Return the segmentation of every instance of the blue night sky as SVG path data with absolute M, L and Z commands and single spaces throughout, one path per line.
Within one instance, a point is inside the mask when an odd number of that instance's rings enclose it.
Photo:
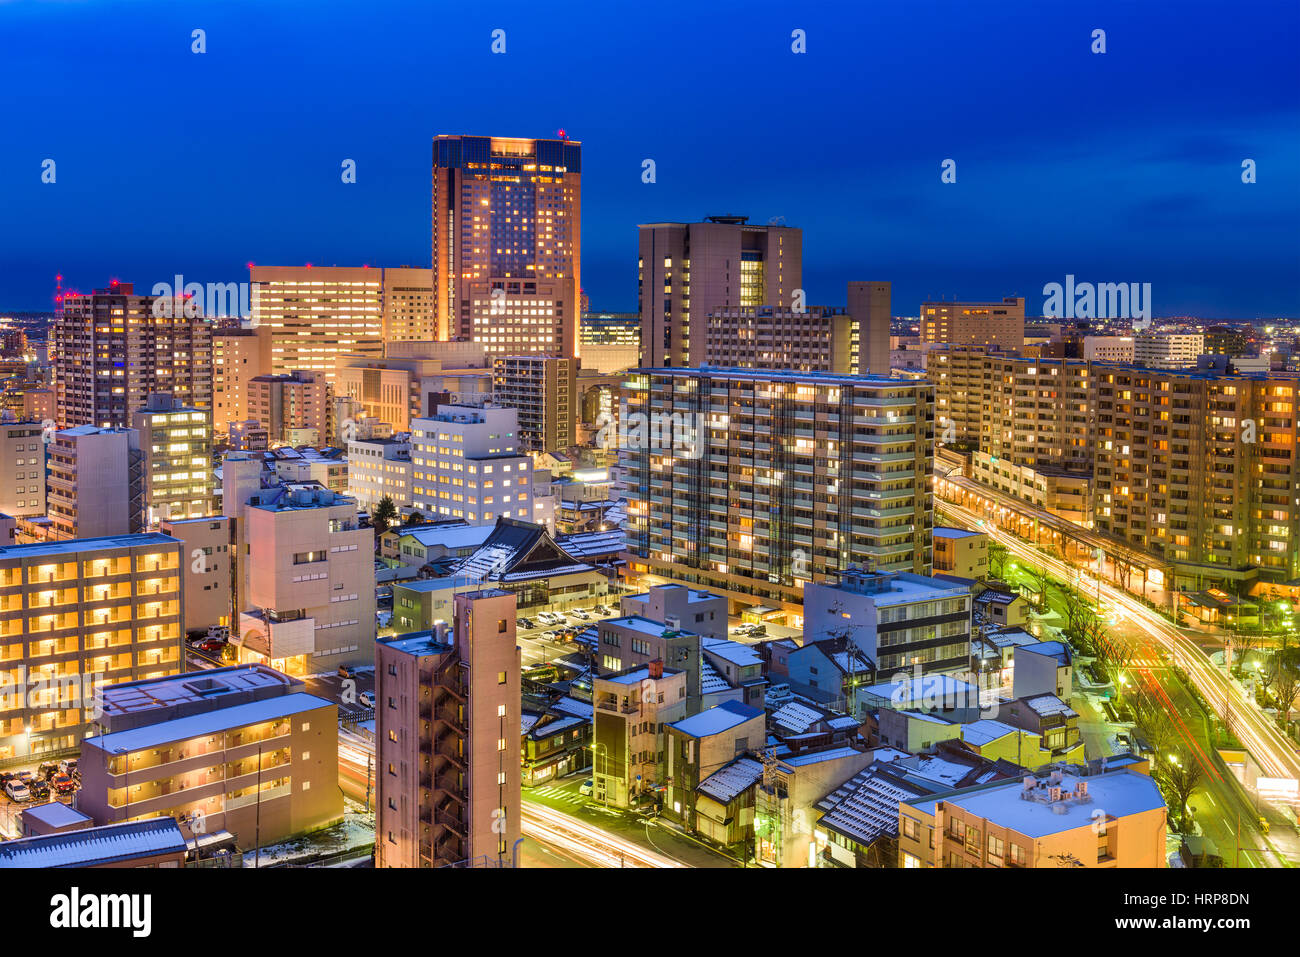
M 247 279 L 245 263 L 429 265 L 430 138 L 439 132 L 549 137 L 562 128 L 583 144 L 583 283 L 596 309 L 636 308 L 636 223 L 732 213 L 803 227 L 808 301 L 840 305 L 849 279 L 891 279 L 895 314 L 915 315 L 921 299 L 1027 296 L 1027 313 L 1041 310 L 1043 285 L 1072 273 L 1081 281 L 1153 283 L 1154 314 L 1250 318 L 1300 314 L 1300 7 L 1292 0 L 1066 2 L 1062 0 L 874 0 L 849 3 L 737 2 L 373 2 L 0 0 L 0 309 L 51 309 L 55 273 L 81 291 L 117 278 L 146 288 L 177 273 L 199 282 Z M 489 52 L 492 29 L 507 30 L 507 54 Z M 339 181 L 343 158 L 358 162 L 358 184 Z M 940 183 L 940 162 L 957 160 L 957 184 Z M 207 54 L 189 52 L 195 27 L 207 30 Z M 1106 29 L 1107 53 L 1090 53 L 1092 29 Z M 790 52 L 794 28 L 807 30 L 807 54 Z M 57 183 L 39 182 L 44 158 L 57 161 Z M 1245 157 L 1258 163 L 1258 183 L 1240 182 Z M 641 183 L 642 159 L 656 160 L 658 182 Z

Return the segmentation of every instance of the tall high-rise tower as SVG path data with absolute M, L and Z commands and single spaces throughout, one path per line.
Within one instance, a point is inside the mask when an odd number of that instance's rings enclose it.
M 481 342 L 490 355 L 544 354 L 571 357 L 577 355 L 581 248 L 581 144 L 573 141 L 454 135 L 436 137 L 432 148 L 432 261 L 435 304 L 440 337 Z
M 641 322 L 641 361 L 644 366 L 698 366 L 706 361 L 709 314 L 726 308 L 768 306 L 787 309 L 803 305 L 795 300 L 795 292 L 802 287 L 802 231 L 795 227 L 750 225 L 744 216 L 714 216 L 701 223 L 658 223 L 639 226 L 639 291 Z

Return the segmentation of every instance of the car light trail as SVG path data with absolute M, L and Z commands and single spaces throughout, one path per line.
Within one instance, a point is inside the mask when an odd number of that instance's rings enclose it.
M 679 868 L 685 865 L 562 812 L 540 804 L 524 801 L 522 805 L 522 829 L 524 834 L 603 867 L 634 867 Z

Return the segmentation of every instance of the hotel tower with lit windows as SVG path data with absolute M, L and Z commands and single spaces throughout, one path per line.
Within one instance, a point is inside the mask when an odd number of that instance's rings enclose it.
M 442 135 L 434 139 L 432 161 L 432 255 L 434 298 L 440 338 L 480 342 L 491 356 L 535 354 L 576 357 L 578 341 L 581 235 L 581 144 L 567 139 L 540 140 L 497 137 Z

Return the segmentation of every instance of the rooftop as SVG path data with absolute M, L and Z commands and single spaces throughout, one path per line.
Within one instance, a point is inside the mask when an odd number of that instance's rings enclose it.
M 942 538 L 955 539 L 974 537 L 982 533 L 960 528 L 941 526 L 934 526 L 932 529 L 933 536 Z
M 435 633 L 430 631 L 411 633 L 378 639 L 378 643 L 397 651 L 418 657 L 445 654 L 452 649 L 452 645 L 445 641 L 441 641 Z
M 7 559 L 54 557 L 98 550 L 108 550 L 126 548 L 180 545 L 181 540 L 156 532 L 129 535 L 76 539 L 53 542 L 44 542 L 0 547 L 0 559 Z
M 1093 826 L 1095 813 L 1100 810 L 1109 818 L 1116 819 L 1149 811 L 1163 811 L 1166 805 L 1155 782 L 1148 776 L 1134 771 L 1120 770 L 1084 777 L 1068 772 L 1062 773 L 1058 785 L 1063 795 L 1075 794 L 1079 782 L 1086 782 L 1087 797 L 1083 799 L 1068 799 L 1051 802 L 1044 793 L 1050 779 L 1035 779 L 1032 798 L 1021 797 L 1028 792 L 1020 779 L 973 791 L 945 794 L 913 806 L 922 813 L 933 814 L 935 805 L 942 799 L 946 807 L 954 807 L 1030 838 L 1040 838 L 1064 831 Z
M 697 787 L 697 792 L 709 797 L 722 804 L 727 804 L 761 779 L 764 770 L 761 762 L 749 757 L 741 757 L 704 779 Z
M 103 712 L 106 717 L 169 707 L 187 702 L 208 701 L 225 694 L 275 688 L 302 687 L 301 682 L 269 667 L 253 664 L 234 666 L 102 686 Z
M 756 718 L 760 718 L 765 714 L 761 709 L 735 701 L 727 701 L 667 726 L 679 732 L 695 738 L 706 737 L 724 732 Z
M 143 820 L 24 838 L 0 843 L 0 867 L 41 868 L 81 867 L 103 865 L 132 858 L 185 852 L 187 844 L 175 819 L 167 816 Z
M 109 753 L 133 752 L 142 749 L 151 748 L 208 734 L 213 734 L 332 706 L 332 702 L 304 692 L 298 692 L 132 729 L 87 738 L 82 742 L 83 751 L 88 746 Z
M 24 807 L 23 815 L 42 822 L 50 827 L 61 828 L 89 822 L 93 824 L 93 818 L 60 801 L 52 800 L 46 804 Z

